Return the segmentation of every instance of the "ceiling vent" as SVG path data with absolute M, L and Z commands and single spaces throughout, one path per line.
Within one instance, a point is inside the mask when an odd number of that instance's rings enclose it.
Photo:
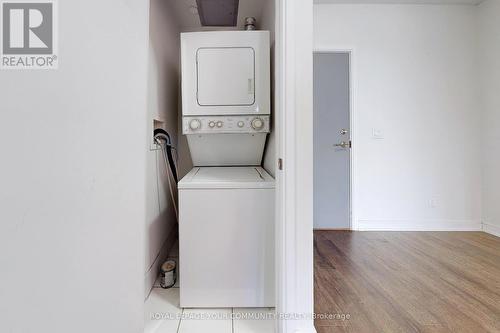
M 237 26 L 239 0 L 196 0 L 197 4 L 198 10 L 199 15 L 202 26 Z

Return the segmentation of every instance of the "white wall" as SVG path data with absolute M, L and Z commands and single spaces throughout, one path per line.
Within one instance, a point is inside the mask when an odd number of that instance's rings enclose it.
M 472 6 L 406 5 L 314 5 L 314 44 L 316 49 L 353 48 L 353 154 L 354 164 L 353 175 L 355 182 L 353 189 L 354 227 L 361 229 L 424 230 L 474 230 L 480 228 L 481 212 L 480 117 L 476 44 L 476 8 Z M 372 139 L 372 129 L 382 130 L 384 139 Z
M 276 148 L 276 142 L 275 138 L 276 132 L 276 128 L 277 110 L 275 102 L 275 20 L 275 0 L 270 0 L 265 3 L 262 11 L 261 22 L 258 22 L 258 29 L 263 30 L 267 30 L 270 32 L 271 62 L 271 123 L 271 133 L 268 135 L 263 160 L 263 166 L 274 178 L 277 161 Z
M 148 147 L 146 117 L 148 6 L 146 1 L 119 0 L 59 1 L 59 69 L 51 71 L 0 71 L 0 150 L 1 154 L 0 175 L 0 332 L 50 332 L 108 332 L 141 333 L 143 324 L 144 244 L 146 153 Z
M 482 141 L 483 164 L 482 166 L 483 180 L 483 230 L 500 236 L 500 206 L 498 202 L 500 194 L 500 92 L 500 2 L 496 0 L 489 0 L 478 6 L 479 37 L 480 43 L 481 85 L 482 97 L 483 106 Z
M 153 119 L 163 121 L 163 127 L 171 136 L 174 145 L 177 146 L 178 123 L 177 125 L 180 70 L 180 38 L 178 24 L 169 3 L 161 0 L 150 0 L 150 27 L 148 101 L 148 130 L 152 139 L 153 125 Z M 168 186 L 167 171 L 162 152 L 158 150 L 154 151 L 150 150 L 147 155 L 147 214 L 145 228 L 146 241 L 145 264 L 145 286 L 147 295 L 151 289 L 158 272 L 159 266 L 163 263 L 175 241 L 177 226 L 175 214 Z M 174 193 L 176 193 L 176 187 L 172 182 Z

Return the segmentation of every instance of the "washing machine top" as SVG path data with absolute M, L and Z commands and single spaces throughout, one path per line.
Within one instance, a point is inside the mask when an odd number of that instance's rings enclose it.
M 207 189 L 222 188 L 239 188 L 243 189 L 254 188 L 275 188 L 275 180 L 261 167 L 248 166 L 250 167 L 195 167 L 179 182 L 178 187 L 180 189 L 199 189 L 203 188 Z

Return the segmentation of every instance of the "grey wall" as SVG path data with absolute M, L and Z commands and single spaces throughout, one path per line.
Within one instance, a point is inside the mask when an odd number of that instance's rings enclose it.
M 148 3 L 144 1 L 120 0 L 90 1 L 59 1 L 59 69 L 51 71 L 0 71 L 0 268 L 0 332 L 34 332 L 73 333 L 104 332 L 137 333 L 143 330 L 144 265 L 144 239 L 146 158 L 148 143 L 146 119 L 147 109 L 146 85 L 147 77 Z
M 156 0 L 150 0 L 150 22 L 148 92 L 148 115 L 147 120 L 148 130 L 152 141 L 153 120 L 159 120 L 163 122 L 163 128 L 169 132 L 175 146 L 178 146 L 178 113 L 180 74 L 180 40 L 178 24 L 168 1 Z M 156 278 L 159 267 L 167 255 L 175 240 L 177 226 L 175 214 L 168 186 L 167 172 L 161 151 L 153 151 L 149 150 L 147 154 L 147 198 L 146 205 L 147 213 L 145 227 L 145 293 L 148 294 Z

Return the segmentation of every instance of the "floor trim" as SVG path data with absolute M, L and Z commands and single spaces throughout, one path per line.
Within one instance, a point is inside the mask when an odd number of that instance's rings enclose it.
M 437 219 L 433 220 L 429 219 L 381 219 L 359 219 L 357 222 L 357 230 L 364 231 L 482 231 L 483 229 L 480 221 L 470 220 L 443 220 Z
M 487 233 L 495 236 L 500 237 L 500 226 L 497 226 L 490 223 L 483 222 L 482 225 L 482 230 Z
M 349 228 L 313 228 L 314 231 L 351 231 L 351 229 Z

